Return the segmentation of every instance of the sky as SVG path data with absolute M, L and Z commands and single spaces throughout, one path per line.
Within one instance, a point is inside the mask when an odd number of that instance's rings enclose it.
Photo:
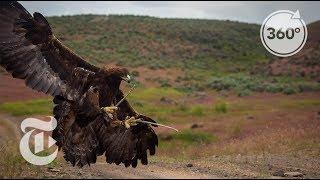
M 107 15 L 112 14 L 117 14 L 144 15 L 163 18 L 189 18 L 208 19 L 231 20 L 250 23 L 262 24 L 263 20 L 271 13 L 278 10 L 289 10 L 294 11 L 299 10 L 301 16 L 306 23 L 308 23 L 320 20 L 320 2 L 312 1 L 273 1 L 260 2 L 256 1 L 247 2 L 249 1 L 217 1 L 213 2 L 199 1 L 121 1 L 40 1 L 18 1 L 30 12 L 39 12 L 46 16 L 74 15 L 77 14 L 103 14 Z

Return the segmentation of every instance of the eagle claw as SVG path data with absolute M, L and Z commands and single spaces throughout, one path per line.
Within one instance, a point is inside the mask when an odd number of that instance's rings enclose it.
M 127 116 L 124 122 L 125 127 L 128 129 L 132 126 L 138 125 L 137 124 L 137 120 L 138 120 L 140 119 L 135 119 L 135 117 L 130 117 L 130 118 Z
M 113 115 L 114 111 L 118 109 L 118 107 L 114 106 L 110 106 L 108 107 L 102 107 L 101 109 L 107 114 L 109 118 L 113 119 Z

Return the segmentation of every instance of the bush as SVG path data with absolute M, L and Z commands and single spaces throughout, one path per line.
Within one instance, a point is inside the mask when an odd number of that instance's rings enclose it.
M 313 83 L 299 83 L 297 87 L 298 87 L 300 93 L 301 92 L 306 92 L 319 91 L 320 89 L 320 83 L 315 84 Z
M 149 68 L 154 70 L 159 69 L 163 69 L 166 67 L 164 65 L 158 62 L 153 62 L 155 63 L 150 63 Z
M 214 108 L 215 110 L 215 112 L 220 113 L 226 113 L 228 109 L 228 107 L 227 103 L 224 102 L 216 104 Z
M 191 115 L 198 116 L 204 116 L 204 110 L 202 106 L 196 106 L 192 107 L 190 114 L 191 112 Z
M 240 97 L 249 96 L 251 93 L 252 92 L 248 89 L 242 89 L 237 91 L 237 95 Z
M 205 132 L 198 132 L 190 130 L 186 130 L 182 131 L 173 135 L 173 139 L 181 140 L 182 141 L 189 143 L 209 143 L 216 140 L 216 138 L 210 134 Z
M 161 79 L 158 81 L 160 85 L 160 87 L 171 87 L 171 85 L 168 79 Z
M 185 112 L 189 109 L 188 108 L 186 105 L 182 104 L 181 103 L 178 107 L 179 110 L 183 112 Z
M 252 91 L 257 92 L 261 92 L 265 91 L 271 93 L 276 93 L 281 92 L 285 94 L 290 94 L 307 91 L 320 91 L 320 84 L 315 82 L 303 81 L 284 76 L 278 77 L 274 77 L 270 79 L 266 77 L 262 77 L 258 76 L 254 77 L 242 74 L 232 74 L 227 76 L 219 77 L 214 77 L 207 83 L 207 87 L 220 91 L 223 90 L 235 90 L 240 97 L 249 95 Z M 294 83 L 293 81 L 299 81 Z
M 287 95 L 294 94 L 298 92 L 298 89 L 291 87 L 286 87 L 285 89 L 284 87 L 283 93 Z
M 281 85 L 277 84 L 267 84 L 265 90 L 267 92 L 273 93 L 282 92 L 283 91 L 283 87 Z
M 229 90 L 236 87 L 237 85 L 237 81 L 235 79 L 228 77 L 224 77 L 220 78 L 213 78 L 209 84 L 208 86 L 211 88 L 221 91 L 219 90 Z

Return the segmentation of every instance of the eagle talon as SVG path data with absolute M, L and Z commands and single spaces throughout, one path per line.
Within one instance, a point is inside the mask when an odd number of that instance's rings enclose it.
M 125 121 L 124 122 L 125 127 L 128 129 L 132 126 L 138 125 L 137 124 L 137 120 L 139 120 L 134 118 L 136 117 L 132 117 L 130 118 L 127 116 Z
M 108 117 L 111 119 L 113 119 L 113 114 L 109 113 L 107 113 Z
M 110 119 L 113 119 L 114 115 L 113 117 L 113 114 L 115 111 L 116 110 L 119 108 L 115 106 L 110 106 L 108 107 L 102 107 L 101 109 L 107 114 Z
M 119 108 L 115 106 L 114 106 L 110 106 L 106 107 L 102 107 L 101 109 L 108 114 L 108 113 L 112 113 L 110 114 L 115 113 L 113 112 Z

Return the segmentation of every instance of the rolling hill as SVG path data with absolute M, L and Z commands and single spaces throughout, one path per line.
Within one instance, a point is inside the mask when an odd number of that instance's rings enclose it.
M 154 69 L 161 68 L 175 67 L 207 69 L 214 68 L 214 64 L 218 61 L 231 62 L 244 61 L 248 62 L 266 58 L 264 49 L 259 38 L 259 25 L 242 23 L 229 21 L 207 20 L 191 19 L 162 19 L 144 16 L 128 16 L 130 15 L 118 16 L 79 15 L 75 16 L 49 17 L 49 20 L 52 25 L 57 36 L 74 50 L 92 62 L 98 64 L 110 62 L 115 62 L 122 65 L 133 66 L 145 65 Z
M 300 52 L 293 56 L 286 58 L 276 59 L 270 63 L 268 70 L 269 74 L 274 75 L 286 75 L 298 77 L 308 77 L 320 81 L 320 21 L 312 23 L 307 26 L 308 30 L 308 39 L 304 48 Z
M 143 86 L 152 86 L 171 87 L 188 92 L 201 91 L 208 89 L 223 90 L 233 90 L 240 96 L 245 96 L 253 92 L 267 92 L 274 93 L 281 92 L 288 94 L 306 91 L 320 91 L 320 84 L 316 81 L 319 76 L 319 22 L 314 23 L 309 25 L 309 36 L 306 47 L 297 55 L 280 60 L 266 51 L 260 41 L 259 33 L 260 25 L 230 21 L 191 19 L 169 19 L 144 16 L 120 15 L 77 15 L 71 16 L 47 17 L 56 36 L 77 53 L 92 63 L 99 66 L 111 64 L 128 67 L 136 78 L 137 82 Z

